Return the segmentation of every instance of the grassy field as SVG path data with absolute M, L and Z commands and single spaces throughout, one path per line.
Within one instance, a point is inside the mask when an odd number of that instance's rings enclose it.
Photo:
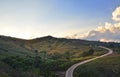
M 120 77 L 120 59 L 119 61 L 120 57 L 119 51 L 120 51 L 119 47 L 115 47 L 111 49 L 115 50 L 114 51 L 113 55 L 112 55 L 99 59 L 96 60 L 80 66 L 76 69 L 74 73 L 74 77 Z

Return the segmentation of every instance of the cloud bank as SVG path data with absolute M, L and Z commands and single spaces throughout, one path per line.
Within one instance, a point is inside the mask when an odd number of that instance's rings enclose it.
M 70 37 L 73 38 L 77 38 L 78 40 L 78 38 L 82 39 L 91 40 L 97 40 L 107 42 L 120 42 L 120 7 L 118 7 L 113 11 L 112 16 L 112 18 L 115 23 L 111 23 L 105 22 L 105 24 L 101 26 L 99 26 L 95 29 L 85 33 L 81 34 L 79 34 L 79 33 L 72 36 Z

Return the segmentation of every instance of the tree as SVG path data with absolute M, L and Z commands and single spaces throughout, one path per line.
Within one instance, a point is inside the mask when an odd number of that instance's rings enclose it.
M 83 57 L 93 55 L 94 53 L 94 51 L 92 47 L 91 49 L 87 51 L 82 53 L 82 55 Z

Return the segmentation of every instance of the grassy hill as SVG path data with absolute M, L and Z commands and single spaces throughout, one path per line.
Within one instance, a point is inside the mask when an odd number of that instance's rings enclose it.
M 24 47 L 25 40 L 15 38 L 3 36 L 0 36 L 0 58 L 7 56 L 17 55 L 20 56 L 33 55 L 33 53 L 31 51 Z
M 50 36 L 46 36 L 48 37 L 39 38 L 31 40 L 28 41 L 26 45 L 29 46 L 30 49 L 37 49 L 39 51 L 47 51 L 49 53 L 59 52 L 62 53 L 68 51 L 74 51 L 75 50 L 80 52 L 86 49 L 88 49 L 90 44 L 81 40 L 76 40 L 61 38 L 55 38 Z
M 45 51 L 46 52 L 49 54 L 56 53 L 60 53 L 71 52 L 72 54 L 73 56 L 73 54 L 79 57 L 81 53 L 85 52 L 83 51 L 88 51 L 91 47 L 92 46 L 91 42 L 83 40 L 71 39 L 59 38 L 55 38 L 51 36 L 41 37 L 43 38 L 38 38 L 30 40 L 26 40 L 15 38 L 3 36 L 0 36 L 0 56 L 1 54 L 0 58 L 1 57 L 5 55 L 6 56 L 10 56 L 15 54 L 16 55 L 24 56 L 29 55 L 31 56 L 34 55 L 34 51 L 37 50 L 39 52 Z
M 0 36 L 0 71 L 0 76 L 5 77 L 35 77 L 39 76 L 48 77 L 59 77 L 59 72 L 64 72 L 69 67 L 73 64 L 77 62 L 85 60 L 99 55 L 106 53 L 107 51 L 96 46 L 99 45 L 107 46 L 109 47 L 120 46 L 118 43 L 104 43 L 93 41 L 89 41 L 77 39 L 76 39 L 56 38 L 51 36 L 48 36 L 34 39 L 28 40 L 4 36 Z M 4 71 L 1 69 L 5 69 Z M 8 69 L 5 68 L 11 68 L 9 69 Z M 119 49 L 118 50 L 119 52 Z

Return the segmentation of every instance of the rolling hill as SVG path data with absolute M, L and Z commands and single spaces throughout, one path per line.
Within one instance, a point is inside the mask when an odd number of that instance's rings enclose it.
M 27 40 L 16 38 L 5 36 L 0 36 L 0 72 L 0 76 L 5 77 L 34 77 L 40 76 L 45 77 L 60 77 L 58 76 L 64 77 L 58 73 L 66 71 L 67 68 L 73 64 L 77 62 L 85 60 L 105 53 L 107 51 L 96 46 L 100 45 L 110 47 L 116 47 L 117 45 L 117 49 L 115 50 L 119 51 L 118 46 L 119 48 L 120 44 L 118 43 L 107 43 L 96 41 L 89 41 L 77 39 L 76 39 L 56 38 L 51 36 L 49 36 L 38 38 Z M 7 69 L 8 68 L 10 69 Z M 3 70 L 4 69 L 6 70 Z
M 1 56 L 0 57 L 4 56 L 5 55 L 15 55 L 13 54 L 18 55 L 24 56 L 27 55 L 33 55 L 35 50 L 37 50 L 39 52 L 45 51 L 46 52 L 49 54 L 54 53 L 62 53 L 69 52 L 76 53 L 76 55 L 78 54 L 82 54 L 81 53 L 90 49 L 90 47 L 94 45 L 94 43 L 96 43 L 97 46 L 97 43 L 96 42 L 84 41 L 86 40 L 72 39 L 60 38 L 56 38 L 51 36 L 41 37 L 43 38 L 38 38 L 30 40 L 26 40 L 10 37 L 4 36 L 0 36 L 0 52 Z

